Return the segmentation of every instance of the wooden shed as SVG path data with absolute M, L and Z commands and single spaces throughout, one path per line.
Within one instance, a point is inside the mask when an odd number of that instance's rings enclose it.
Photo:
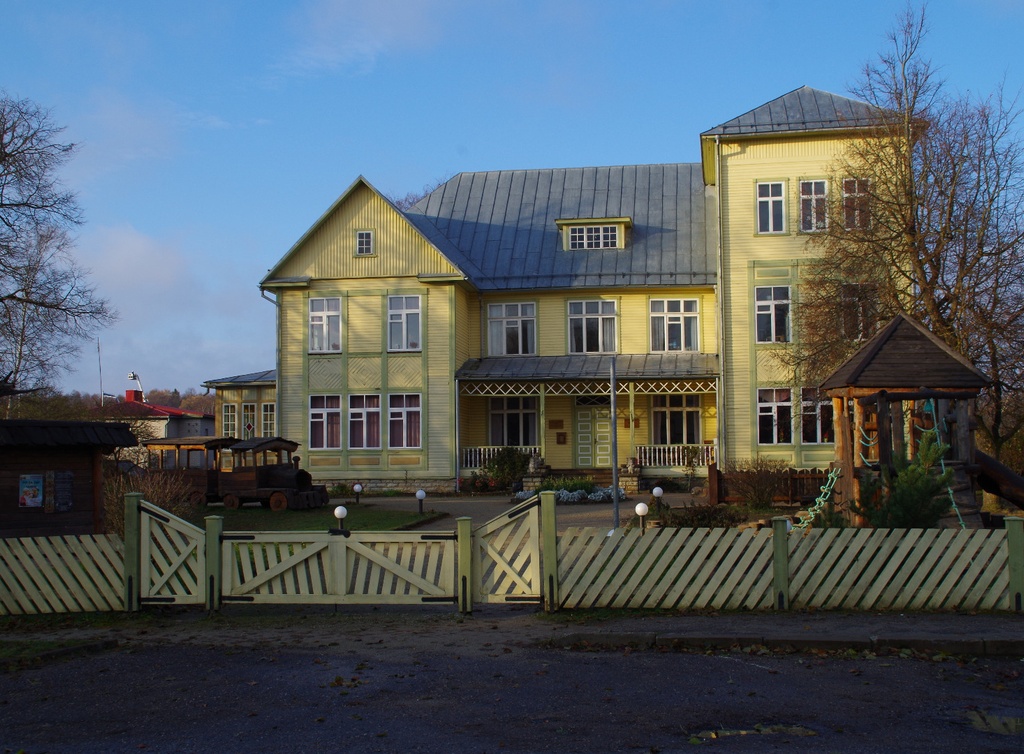
M 863 473 L 885 467 L 892 468 L 897 457 L 913 458 L 924 432 L 937 432 L 937 439 L 950 447 L 948 461 L 956 467 L 957 506 L 961 515 L 977 515 L 973 477 L 977 469 L 974 435 L 976 397 L 990 381 L 967 360 L 917 322 L 900 313 L 822 383 L 821 388 L 833 399 L 836 463 L 842 468 L 842 476 L 836 488 L 838 501 L 858 500 Z
M 117 423 L 70 421 L 8 420 L 0 423 L 0 537 L 40 536 L 97 533 L 104 532 L 103 509 L 103 457 L 118 448 L 135 446 L 137 442 L 128 425 Z

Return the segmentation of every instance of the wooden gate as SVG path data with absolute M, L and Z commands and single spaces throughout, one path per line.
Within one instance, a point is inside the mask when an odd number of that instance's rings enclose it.
M 473 598 L 475 602 L 496 603 L 527 602 L 540 603 L 542 595 L 540 529 L 540 498 L 534 497 L 520 504 L 473 531 Z
M 324 532 L 224 532 L 219 538 L 222 543 L 220 553 L 221 599 L 226 602 L 338 604 L 418 604 L 432 602 L 456 602 L 456 535 L 447 533 L 387 532 L 351 532 L 346 536 Z
M 147 603 L 201 604 L 205 601 L 204 588 L 206 581 L 206 552 L 205 531 L 147 502 L 139 500 L 139 602 Z

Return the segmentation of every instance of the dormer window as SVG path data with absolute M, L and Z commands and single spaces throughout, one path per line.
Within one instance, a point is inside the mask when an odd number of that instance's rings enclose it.
M 609 250 L 626 248 L 626 230 L 631 227 L 631 218 L 588 218 L 584 219 L 565 219 L 555 220 L 560 231 L 564 250 Z

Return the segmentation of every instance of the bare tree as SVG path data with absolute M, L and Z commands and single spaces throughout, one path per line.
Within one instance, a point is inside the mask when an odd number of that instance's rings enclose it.
M 994 383 L 983 400 L 982 431 L 995 453 L 1021 429 L 1024 413 L 1018 409 L 1024 382 L 1024 343 L 1019 335 L 1024 319 L 1024 149 L 1017 126 L 1020 110 L 999 91 L 987 97 L 948 94 L 929 63 L 921 58 L 920 47 L 926 33 L 925 14 L 907 9 L 888 39 L 892 48 L 866 67 L 854 94 L 876 108 L 878 124 L 865 138 L 853 140 L 829 172 L 833 189 L 827 225 L 808 237 L 820 256 L 809 268 L 795 314 L 799 337 L 791 357 L 807 381 L 822 377 L 844 360 L 875 327 L 900 311 L 916 318 L 991 377 Z
M 425 184 L 421 190 L 417 192 L 410 192 L 400 197 L 396 195 L 387 194 L 386 196 L 400 211 L 404 212 L 409 209 L 436 189 L 450 179 L 451 175 L 444 178 L 438 179 L 430 183 Z
M 98 296 L 86 273 L 75 260 L 68 230 L 82 220 L 74 195 L 60 184 L 56 172 L 76 150 L 74 144 L 60 142 L 61 129 L 53 124 L 48 113 L 28 100 L 15 100 L 0 91 L 0 370 L 19 386 L 50 386 L 61 371 L 68 370 L 84 341 L 90 340 L 96 331 L 117 318 L 107 302 Z

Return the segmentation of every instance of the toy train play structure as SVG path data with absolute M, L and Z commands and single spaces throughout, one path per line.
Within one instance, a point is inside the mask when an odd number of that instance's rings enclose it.
M 299 444 L 279 437 L 257 437 L 245 440 L 229 437 L 183 437 L 148 440 L 141 444 L 149 451 L 149 473 L 178 473 L 186 479 L 191 487 L 190 498 L 195 504 L 223 503 L 226 508 L 237 508 L 248 502 L 256 502 L 275 511 L 303 509 L 322 507 L 330 501 L 325 485 L 315 485 L 309 472 L 299 467 L 299 457 L 293 455 Z

